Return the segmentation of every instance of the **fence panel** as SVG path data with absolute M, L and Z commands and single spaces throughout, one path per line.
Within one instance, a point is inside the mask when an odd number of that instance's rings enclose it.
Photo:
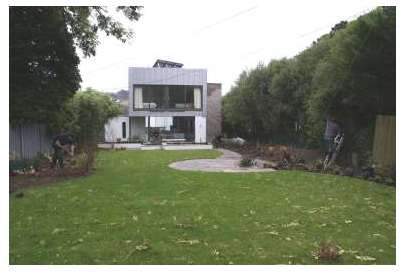
M 48 133 L 45 125 L 35 124 L 28 125 L 22 125 L 15 127 L 9 127 L 9 153 L 15 155 L 19 159 L 31 159 L 35 157 L 38 153 L 47 153 L 51 152 L 51 137 Z
M 386 168 L 394 166 L 396 163 L 396 120 L 395 116 L 390 116 L 378 115 L 376 119 L 375 130 L 374 142 L 373 147 L 373 160 L 379 167 Z

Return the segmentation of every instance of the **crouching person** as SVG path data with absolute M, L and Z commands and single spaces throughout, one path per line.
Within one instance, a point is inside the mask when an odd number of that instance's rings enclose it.
M 61 129 L 59 133 L 53 138 L 52 145 L 53 149 L 54 149 L 52 161 L 53 165 L 54 168 L 58 167 L 63 169 L 64 165 L 64 160 L 65 154 L 70 154 L 68 155 L 73 156 L 74 150 L 74 142 L 72 136 L 66 133 L 65 133 L 63 129 Z

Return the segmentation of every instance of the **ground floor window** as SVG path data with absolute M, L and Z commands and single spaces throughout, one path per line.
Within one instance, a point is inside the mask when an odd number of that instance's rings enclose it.
M 195 121 L 195 117 L 149 117 L 149 122 L 146 116 L 146 127 L 153 131 L 156 136 L 157 132 L 162 139 L 176 139 L 188 141 L 194 141 L 195 130 L 194 125 Z

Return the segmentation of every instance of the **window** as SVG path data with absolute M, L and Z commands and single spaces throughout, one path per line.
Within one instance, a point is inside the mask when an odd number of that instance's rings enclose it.
M 126 135 L 126 122 L 122 122 L 122 136 L 123 140 L 125 138 L 127 138 Z
M 202 86 L 182 85 L 146 85 L 138 86 L 134 85 L 134 93 L 133 106 L 134 110 L 146 109 L 152 111 L 176 110 L 180 111 L 191 110 L 202 110 Z

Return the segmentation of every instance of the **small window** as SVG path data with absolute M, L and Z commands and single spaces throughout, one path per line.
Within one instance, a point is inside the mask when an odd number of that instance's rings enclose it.
M 122 122 L 122 136 L 123 140 L 125 138 L 127 138 L 126 135 L 126 122 Z

